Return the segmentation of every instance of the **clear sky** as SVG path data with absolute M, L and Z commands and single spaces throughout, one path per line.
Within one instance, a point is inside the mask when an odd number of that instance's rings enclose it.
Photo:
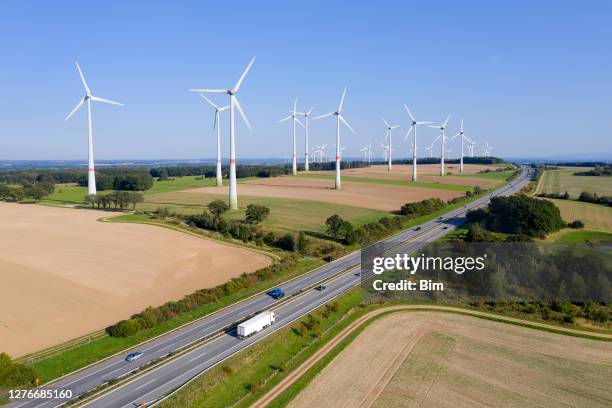
M 383 117 L 402 126 L 396 134 L 397 156 L 407 156 L 410 143 L 401 143 L 409 123 L 401 105 L 407 102 L 419 120 L 440 121 L 451 112 L 450 133 L 454 134 L 463 117 L 467 134 L 478 142 L 489 141 L 499 156 L 540 156 L 612 153 L 612 2 L 500 1 L 361 1 L 256 2 L 238 1 L 106 1 L 102 2 L 5 0 L 0 3 L 0 159 L 86 159 L 86 114 L 84 108 L 66 124 L 63 120 L 84 93 L 73 62 L 78 60 L 95 95 L 123 102 L 125 107 L 94 105 L 94 139 L 96 159 L 211 158 L 214 154 L 213 113 L 200 97 L 187 91 L 194 87 L 231 87 L 253 55 L 257 59 L 238 96 L 254 128 L 251 133 L 240 123 L 237 128 L 238 157 L 287 157 L 291 147 L 291 125 L 276 122 L 287 114 L 296 96 L 301 110 L 316 104 L 315 113 L 326 113 L 336 108 L 343 86 L 348 86 L 344 115 L 357 131 L 356 137 L 343 128 L 343 144 L 348 146 L 346 156 L 359 156 L 359 148 L 370 141 L 378 144 L 384 137 Z M 330 119 L 312 122 L 312 143 L 334 144 L 334 121 Z M 435 129 L 420 130 L 420 155 L 436 135 Z M 223 156 L 228 156 L 227 115 L 222 118 L 224 137 Z M 303 150 L 303 137 L 300 131 L 299 150 Z M 221 104 L 228 98 L 221 96 L 215 100 Z

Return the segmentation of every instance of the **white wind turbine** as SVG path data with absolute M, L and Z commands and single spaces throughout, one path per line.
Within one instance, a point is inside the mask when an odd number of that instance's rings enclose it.
M 491 151 L 494 149 L 490 146 L 489 145 L 487 140 L 483 149 L 484 158 L 485 157 L 490 157 Z
M 305 141 L 305 171 L 309 171 L 309 141 L 310 121 L 310 117 L 312 112 L 314 108 L 314 106 L 307 111 L 302 113 L 298 112 L 300 115 L 304 116 Z
M 337 123 L 336 136 L 336 155 L 335 160 L 336 164 L 335 185 L 335 189 L 341 189 L 341 160 L 339 148 L 340 148 L 340 122 L 344 123 L 354 135 L 356 133 L 342 115 L 342 110 L 345 96 L 347 89 L 345 86 L 342 94 L 338 109 L 336 111 L 321 115 L 314 118 L 315 120 L 335 115 Z
M 466 140 L 470 142 L 469 138 L 464 134 L 463 127 L 463 119 L 461 122 L 460 128 L 460 132 L 455 135 L 451 138 L 451 140 L 459 136 L 461 137 L 461 145 L 460 164 L 460 173 L 464 173 L 464 140 Z
M 429 153 L 429 158 L 433 158 L 433 142 L 431 146 L 430 144 L 430 146 L 425 148 Z
M 412 122 L 410 128 L 406 134 L 405 141 L 409 136 L 411 131 L 413 131 L 413 149 L 412 156 L 413 160 L 412 171 L 412 181 L 417 181 L 417 157 L 416 153 L 417 139 L 417 126 L 430 124 L 433 122 L 418 121 L 416 120 L 406 104 L 403 105 L 410 118 Z
M 296 134 L 296 123 L 305 128 L 304 124 L 301 123 L 297 117 L 298 114 L 297 109 L 297 99 L 295 99 L 294 104 L 293 110 L 291 111 L 290 115 L 277 122 L 281 123 L 286 121 L 292 119 L 293 128 L 292 137 L 292 174 L 297 176 L 297 157 Z
M 470 157 L 474 158 L 474 149 L 476 142 L 471 139 L 469 137 L 467 138 L 469 142 L 468 149 L 469 153 L 470 151 Z
M 203 98 L 214 108 L 215 112 L 214 126 L 213 127 L 216 131 L 216 187 L 222 187 L 222 177 L 221 154 L 221 147 L 220 124 L 220 113 L 228 109 L 229 109 L 229 105 L 221 108 L 215 104 L 203 94 L 199 94 Z
M 95 168 L 94 164 L 93 143 L 92 111 L 92 101 L 106 103 L 119 106 L 123 106 L 123 104 L 99 97 L 93 96 L 88 86 L 78 63 L 77 61 L 76 66 L 82 82 L 85 92 L 84 97 L 78 102 L 76 106 L 68 115 L 65 119 L 66 122 L 85 102 L 87 103 L 88 117 L 88 195 L 95 195 L 97 191 L 96 191 Z
M 429 125 L 428 127 L 436 128 L 440 129 L 441 133 L 434 141 L 434 142 L 441 138 L 441 142 L 440 171 L 440 175 L 443 176 L 445 175 L 445 165 L 444 161 L 446 140 L 445 131 L 446 127 L 451 115 L 449 114 L 445 121 L 439 125 Z
M 387 121 L 384 118 L 382 119 L 386 127 L 386 136 L 385 140 L 388 140 L 388 148 L 389 146 L 388 155 L 388 172 L 392 172 L 392 151 L 394 150 L 392 146 L 392 130 L 399 127 L 399 125 L 389 125 Z
M 367 162 L 368 162 L 368 157 L 369 147 L 370 146 L 366 145 L 364 147 L 359 150 L 362 152 L 363 152 L 364 158 L 364 163 Z
M 235 107 L 237 109 L 248 128 L 252 129 L 250 124 L 236 96 L 245 77 L 255 61 L 255 57 L 254 56 L 234 86 L 229 89 L 192 89 L 191 92 L 228 94 L 230 98 L 230 106 L 229 110 L 230 114 L 230 165 L 229 198 L 229 205 L 231 209 L 238 209 L 237 193 L 236 172 L 235 134 L 234 109 Z
M 388 145 L 386 145 L 381 142 L 380 145 L 383 150 L 383 155 L 385 163 L 386 162 L 388 161 L 390 146 Z
M 325 160 L 326 161 L 325 153 L 325 149 L 326 149 L 328 145 L 326 144 L 320 146 L 320 161 L 322 164 Z

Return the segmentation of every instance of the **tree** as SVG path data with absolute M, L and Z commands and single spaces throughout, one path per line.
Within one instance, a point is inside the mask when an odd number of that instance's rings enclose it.
M 245 221 L 250 224 L 257 224 L 263 221 L 270 213 L 270 209 L 263 205 L 253 204 L 249 204 L 246 209 L 245 216 Z
M 302 254 L 306 254 L 309 243 L 305 233 L 301 230 L 298 235 L 297 250 Z
M 85 205 L 89 205 L 93 208 L 96 203 L 96 195 L 94 194 L 89 194 L 91 195 L 86 195 L 84 198 L 84 203 Z
M 219 218 L 224 213 L 229 210 L 229 206 L 228 205 L 225 201 L 218 199 L 209 203 L 207 207 L 211 213 L 215 218 Z
M 144 202 L 144 197 L 141 193 L 137 192 L 129 192 L 128 195 L 129 202 L 132 204 L 132 208 L 134 211 L 136 204 Z
M 339 215 L 335 214 L 331 216 L 326 220 L 327 232 L 328 234 L 334 238 L 338 239 L 340 230 L 344 222 L 344 221 Z
M 282 249 L 288 251 L 295 251 L 296 249 L 296 241 L 294 235 L 290 233 L 288 233 L 284 235 L 277 241 L 277 246 Z

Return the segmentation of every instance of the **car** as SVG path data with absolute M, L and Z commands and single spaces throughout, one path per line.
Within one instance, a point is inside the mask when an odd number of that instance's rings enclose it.
M 361 271 L 356 273 L 355 272 L 355 276 L 361 277 L 362 276 L 362 272 Z
M 421 227 L 417 227 L 413 230 L 418 231 L 420 231 L 422 228 Z
M 445 230 L 449 228 L 448 226 L 441 227 L 443 228 L 441 229 Z
M 325 290 L 326 289 L 326 285 L 320 285 L 316 287 L 316 290 L 321 291 Z
M 140 352 L 136 352 L 128 354 L 125 360 L 129 362 L 132 362 L 142 357 L 144 353 Z

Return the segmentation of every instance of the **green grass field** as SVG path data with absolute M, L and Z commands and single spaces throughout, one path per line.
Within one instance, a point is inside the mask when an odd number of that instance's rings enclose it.
M 612 233 L 607 232 L 584 230 L 578 230 L 576 231 L 570 231 L 563 234 L 558 238 L 557 242 L 562 243 L 567 243 L 571 244 L 578 243 L 612 243 Z
M 496 172 L 474 173 L 466 173 L 462 174 L 458 173 L 453 173 L 453 177 L 480 178 L 498 180 L 502 181 L 505 180 L 512 175 L 513 171 L 505 171 L 501 172 Z
M 570 222 L 576 220 L 581 220 L 584 224 L 586 229 L 595 231 L 612 232 L 612 207 L 596 204 L 582 202 L 571 200 L 549 199 L 551 201 L 560 209 L 562 218 L 567 222 Z
M 341 180 L 349 182 L 358 182 L 379 184 L 404 186 L 422 188 L 427 188 L 448 190 L 465 192 L 473 189 L 473 186 L 465 185 L 459 185 L 428 182 L 413 182 L 408 180 L 394 179 L 385 179 L 361 177 L 343 176 Z M 297 177 L 324 179 L 334 179 L 335 175 L 314 173 L 307 174 L 301 173 Z
M 540 188 L 536 193 L 555 194 L 562 194 L 567 191 L 571 198 L 577 198 L 581 192 L 586 191 L 596 193 L 603 196 L 612 196 L 612 177 L 596 176 L 575 176 L 574 173 L 582 169 L 564 169 L 560 170 L 545 170 Z

